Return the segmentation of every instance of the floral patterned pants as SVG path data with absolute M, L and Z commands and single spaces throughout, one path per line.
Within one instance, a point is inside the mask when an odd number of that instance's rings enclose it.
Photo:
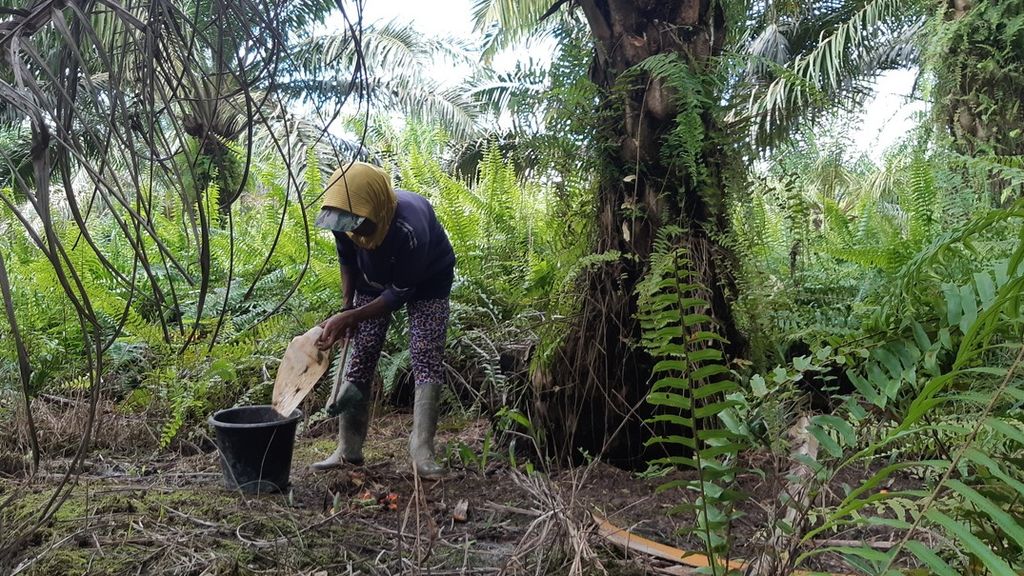
M 448 298 L 408 302 L 407 307 L 410 329 L 410 354 L 413 373 L 416 386 L 427 384 L 444 384 L 444 356 L 446 332 L 450 310 L 450 303 Z M 362 322 L 358 327 L 346 371 L 346 379 L 366 395 L 370 389 L 391 320 L 390 314 Z M 353 304 L 358 308 L 373 301 L 375 297 L 357 293 Z

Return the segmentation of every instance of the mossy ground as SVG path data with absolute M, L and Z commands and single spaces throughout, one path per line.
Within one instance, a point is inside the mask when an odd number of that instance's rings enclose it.
M 663 513 L 675 497 L 654 494 L 655 483 L 640 481 L 622 471 L 599 470 L 582 482 L 591 486 L 580 491 L 578 474 L 543 482 L 511 467 L 507 453 L 481 454 L 489 427 L 486 421 L 446 421 L 438 431 L 438 453 L 450 468 L 443 481 L 421 482 L 414 477 L 406 455 L 410 414 L 393 414 L 374 418 L 366 449 L 366 466 L 321 473 L 310 472 L 308 465 L 329 455 L 334 449 L 334 434 L 327 425 L 303 431 L 294 448 L 290 490 L 284 494 L 250 496 L 223 489 L 216 452 L 187 456 L 155 451 L 147 458 L 134 454 L 127 458 L 109 450 L 93 455 L 68 497 L 49 523 L 23 545 L 8 568 L 22 565 L 24 574 L 326 574 L 397 574 L 429 569 L 446 573 L 497 571 L 563 573 L 573 554 L 569 523 L 580 529 L 588 527 L 590 510 L 607 515 L 626 509 L 652 534 L 669 541 L 677 525 Z M 13 530 L 20 522 L 35 519 L 52 494 L 60 475 L 52 472 L 35 479 L 19 478 L 0 480 L 0 502 L 16 491 L 16 495 L 0 513 L 0 531 Z M 605 548 L 601 563 L 615 573 L 634 570 L 635 564 L 612 560 L 619 552 Z M 468 519 L 456 518 L 455 509 L 463 499 L 468 503 Z M 655 508 L 633 506 L 646 498 Z M 59 471 L 62 465 L 51 462 L 51 470 Z

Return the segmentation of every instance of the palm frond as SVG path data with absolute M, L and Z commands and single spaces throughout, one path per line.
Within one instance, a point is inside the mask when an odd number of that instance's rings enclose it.
M 479 115 L 479 108 L 460 87 L 443 88 L 435 84 L 427 84 L 396 91 L 395 99 L 400 108 L 412 118 L 422 122 L 439 123 L 453 137 L 460 140 L 473 137 L 479 130 L 477 119 Z
M 470 96 L 484 108 L 497 115 L 507 111 L 514 111 L 518 103 L 542 96 L 546 92 L 548 71 L 542 65 L 531 58 L 526 63 L 520 62 L 512 72 L 498 74 L 489 69 L 485 69 L 470 79 L 468 87 Z
M 769 24 L 764 30 L 751 41 L 747 49 L 750 58 L 747 74 L 753 78 L 769 73 L 769 63 L 779 66 L 784 66 L 790 59 L 791 54 L 789 40 L 785 35 L 782 28 L 776 24 Z
M 339 30 L 332 33 L 310 37 L 297 46 L 297 53 L 313 72 L 337 74 L 341 69 L 351 69 L 360 58 L 372 76 L 394 74 L 411 67 L 420 67 L 433 63 L 442 58 L 450 63 L 465 63 L 469 61 L 469 45 L 464 41 L 453 38 L 434 38 L 423 35 L 411 24 L 404 24 L 393 20 L 369 25 L 363 32 L 358 47 L 349 30 Z
M 472 14 L 475 32 L 485 34 L 485 42 L 483 47 L 482 56 L 485 62 L 489 61 L 499 52 L 532 36 L 542 36 L 552 33 L 554 19 L 542 19 L 553 10 L 557 10 L 567 0 L 474 0 Z
M 844 101 L 856 106 L 870 93 L 868 84 L 880 71 L 913 64 L 919 55 L 911 42 L 923 25 L 923 5 L 915 0 L 872 0 L 866 3 L 847 20 L 833 27 L 822 30 L 816 44 L 806 53 L 794 52 L 797 56 L 784 66 L 778 63 L 784 39 L 789 49 L 792 45 L 778 27 L 768 26 L 762 34 L 753 40 L 747 50 L 752 62 L 748 70 L 758 76 L 775 75 L 767 84 L 759 83 L 754 75 L 755 85 L 745 105 L 740 105 L 729 116 L 729 120 L 741 123 L 750 121 L 757 143 L 767 145 L 776 142 L 802 120 Z
M 477 107 L 462 88 L 444 86 L 423 73 L 440 62 L 456 65 L 470 64 L 469 48 L 466 43 L 455 39 L 426 37 L 411 25 L 391 21 L 371 25 L 361 37 L 358 45 L 347 31 L 309 38 L 297 49 L 302 68 L 297 78 L 289 80 L 282 88 L 290 94 L 310 101 L 323 102 L 342 101 L 351 95 L 400 112 L 418 120 L 438 122 L 455 137 L 464 138 L 476 133 Z M 360 82 L 351 82 L 348 74 L 353 70 L 359 70 Z

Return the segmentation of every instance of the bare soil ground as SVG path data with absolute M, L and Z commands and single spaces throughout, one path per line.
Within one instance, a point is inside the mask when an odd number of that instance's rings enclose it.
M 550 474 L 527 474 L 521 463 L 514 469 L 508 454 L 480 458 L 489 423 L 482 420 L 444 422 L 438 436 L 439 453 L 449 466 L 449 475 L 440 481 L 417 481 L 408 463 L 406 445 L 411 416 L 401 412 L 374 419 L 366 451 L 367 465 L 317 473 L 307 467 L 332 452 L 334 434 L 322 424 L 300 433 L 293 458 L 291 490 L 285 494 L 247 496 L 223 489 L 216 451 L 201 452 L 188 456 L 164 450 L 130 454 L 110 444 L 93 453 L 70 498 L 53 518 L 19 553 L 7 569 L 22 574 L 400 574 L 574 573 L 657 574 L 666 564 L 627 554 L 596 535 L 592 514 L 597 514 L 636 534 L 688 550 L 700 549 L 697 538 L 680 534 L 680 529 L 694 525 L 692 516 L 667 514 L 688 497 L 681 490 L 656 491 L 660 483 L 686 477 L 682 472 L 659 478 L 645 478 L 601 464 Z M 741 477 L 742 488 L 751 496 L 743 505 L 733 536 L 737 555 L 753 554 L 771 521 L 784 475 L 761 461 L 762 473 Z M 60 460 L 35 479 L 0 472 L 0 502 L 11 500 L 0 512 L 0 533 L 28 518 L 46 502 L 60 476 Z M 836 570 L 826 555 L 813 569 Z M 477 456 L 467 463 L 460 455 L 467 448 Z M 882 538 L 886 535 L 862 533 L 854 537 Z

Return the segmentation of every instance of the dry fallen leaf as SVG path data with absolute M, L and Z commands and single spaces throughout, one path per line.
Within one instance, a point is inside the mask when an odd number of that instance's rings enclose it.
M 468 521 L 468 508 L 469 504 L 467 499 L 461 499 L 456 505 L 453 511 L 453 519 L 457 522 L 462 523 Z

